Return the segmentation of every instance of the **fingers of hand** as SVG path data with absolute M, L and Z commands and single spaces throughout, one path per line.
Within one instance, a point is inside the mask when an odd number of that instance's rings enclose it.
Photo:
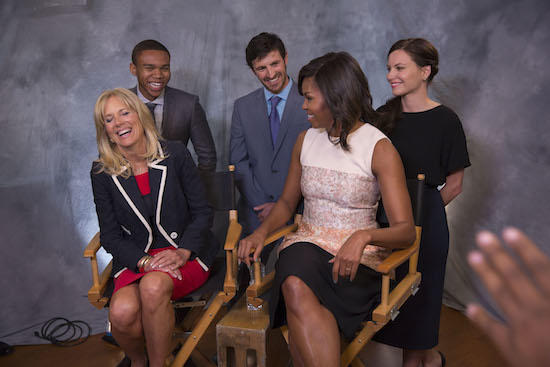
M 338 281 L 338 276 L 340 268 L 340 262 L 338 258 L 334 258 L 332 272 L 333 282 L 336 284 Z
M 353 280 L 355 276 L 357 271 L 358 265 L 353 263 L 353 262 L 341 260 L 337 255 L 336 257 L 330 260 L 329 262 L 333 262 L 332 275 L 333 273 L 333 283 L 337 283 L 339 277 L 346 278 Z
M 168 250 L 162 252 L 155 255 L 151 261 L 151 267 L 154 269 L 160 269 L 165 268 L 176 269 L 183 265 L 183 262 L 177 252 L 177 251 Z
M 246 263 L 247 259 L 248 256 L 246 255 L 249 251 L 250 246 L 249 242 L 245 239 L 244 239 L 239 242 L 238 253 L 238 257 L 239 261 L 244 262 Z
M 478 263 L 479 267 L 486 276 L 482 277 L 488 289 L 503 308 L 504 313 L 514 313 L 523 304 L 530 304 L 534 301 L 538 301 L 540 297 L 540 292 L 522 270 L 517 263 L 504 248 L 496 236 L 489 232 L 485 231 L 479 233 L 476 240 L 483 253 L 483 261 Z
M 260 243 L 255 249 L 253 255 L 253 260 L 254 262 L 258 261 L 258 259 L 260 255 L 263 248 L 263 244 Z M 249 258 L 250 260 L 250 255 Z
M 339 273 L 340 276 L 343 277 L 352 279 L 351 276 L 354 272 L 354 266 L 352 263 L 348 262 L 342 262 L 340 266 Z
M 257 211 L 261 211 L 266 205 L 266 203 L 253 207 L 253 210 Z
M 178 270 L 180 269 L 173 270 L 169 268 L 160 268 L 156 270 L 162 271 L 179 280 L 182 280 L 182 276 L 180 271 Z
M 239 241 L 237 251 L 238 260 L 240 261 L 244 261 L 243 254 L 245 251 L 246 244 L 246 240 L 244 239 L 243 239 Z
M 238 257 L 240 261 L 246 263 L 248 267 L 249 265 L 250 267 L 250 256 L 251 252 L 254 247 L 254 245 L 253 241 L 252 241 L 247 238 L 244 239 L 239 242 L 238 255 Z M 257 252 L 261 252 L 261 247 L 264 245 L 260 245 L 254 252 L 254 254 Z
M 152 268 L 156 268 L 160 265 L 164 263 L 166 258 L 169 254 L 166 253 L 170 251 L 162 251 L 162 252 L 155 254 L 150 262 Z
M 503 238 L 509 246 L 511 248 L 517 253 L 526 266 L 528 270 L 533 276 L 536 281 L 547 297 L 550 295 L 550 259 L 521 231 L 515 228 L 506 228 L 502 234 Z
M 511 294 L 508 289 L 500 274 L 492 267 L 490 263 L 482 253 L 478 251 L 472 251 L 468 256 L 468 260 L 470 265 L 479 276 L 482 281 L 493 298 L 499 305 L 504 313 L 508 315 L 513 314 L 520 311 L 520 306 L 516 297 Z

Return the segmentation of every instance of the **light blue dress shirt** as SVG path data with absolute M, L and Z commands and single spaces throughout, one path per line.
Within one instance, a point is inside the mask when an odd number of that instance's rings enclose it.
M 264 93 L 267 105 L 268 117 L 271 112 L 271 103 L 270 98 L 275 95 L 276 95 L 282 99 L 277 106 L 277 111 L 281 122 L 283 118 L 283 113 L 289 93 L 293 83 L 292 79 L 289 76 L 288 79 L 289 81 L 287 85 L 280 93 L 274 94 L 264 87 Z

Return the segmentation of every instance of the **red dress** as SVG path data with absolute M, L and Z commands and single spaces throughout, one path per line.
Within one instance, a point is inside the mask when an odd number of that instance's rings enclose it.
M 174 300 L 182 298 L 195 290 L 204 284 L 210 275 L 210 271 L 204 268 L 202 264 L 196 259 L 187 262 L 179 268 L 182 278 L 181 280 L 173 277 L 166 273 L 172 278 L 174 285 L 171 299 Z M 114 280 L 114 289 L 113 294 L 121 288 L 137 281 L 147 273 L 137 273 L 129 269 L 124 269 Z M 147 172 L 134 176 L 137 182 L 140 192 L 143 196 L 150 194 L 149 177 Z M 163 251 L 173 251 L 178 250 L 172 246 L 162 248 L 150 249 L 147 253 L 152 256 Z M 155 271 L 163 272 L 160 270 L 150 270 Z

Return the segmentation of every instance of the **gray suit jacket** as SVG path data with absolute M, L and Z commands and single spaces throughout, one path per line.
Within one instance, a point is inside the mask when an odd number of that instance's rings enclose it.
M 263 203 L 277 201 L 282 192 L 286 178 L 293 148 L 299 133 L 310 127 L 306 113 L 302 109 L 303 97 L 299 95 L 297 85 L 293 83 L 285 106 L 277 139 L 274 147 L 272 142 L 267 108 L 263 88 L 258 89 L 247 95 L 236 100 L 233 111 L 230 142 L 230 162 L 236 166 L 236 179 L 238 187 L 243 197 L 241 197 L 239 217 L 245 228 L 245 233 L 249 233 L 258 227 L 260 223 L 252 208 Z
M 199 102 L 199 97 L 181 90 L 169 87 L 165 87 L 162 126 L 162 135 L 165 140 L 177 140 L 183 142 L 186 146 L 190 138 L 198 158 L 198 167 L 202 170 L 215 170 L 216 166 L 216 153 L 215 146 L 205 113 Z M 133 92 L 137 94 L 137 87 L 129 89 Z

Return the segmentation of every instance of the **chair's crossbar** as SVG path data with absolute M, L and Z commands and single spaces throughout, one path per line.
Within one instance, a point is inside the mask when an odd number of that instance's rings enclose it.
M 200 319 L 193 329 L 192 333 L 186 340 L 173 362 L 171 367 L 182 367 L 189 357 L 192 351 L 199 342 L 208 327 L 224 303 L 228 302 L 232 296 L 228 295 L 223 292 L 219 292 L 215 297 L 213 301 L 207 309 L 204 316 Z
M 179 309 L 182 308 L 190 308 L 202 306 L 206 305 L 207 301 L 205 300 L 199 300 L 195 301 L 190 301 L 174 302 L 173 304 L 173 308 Z

